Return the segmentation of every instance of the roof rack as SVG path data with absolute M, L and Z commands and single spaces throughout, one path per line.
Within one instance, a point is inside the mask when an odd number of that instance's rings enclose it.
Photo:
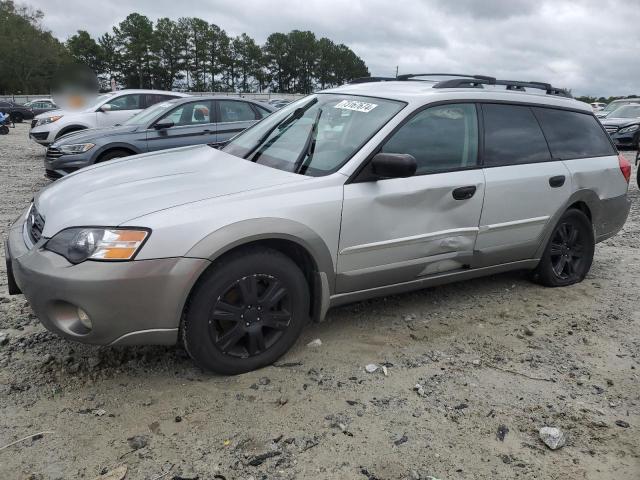
M 446 80 L 439 81 L 433 85 L 433 88 L 483 88 L 482 85 L 498 85 L 505 86 L 507 90 L 516 91 L 525 91 L 526 88 L 531 88 L 544 90 L 546 94 L 560 96 L 569 98 L 573 98 L 569 91 L 565 89 L 555 87 L 548 83 L 533 81 L 501 80 L 489 76 L 445 73 L 423 73 L 421 74 L 403 74 L 396 77 L 362 77 L 354 79 L 349 83 L 363 83 L 387 81 L 421 81 L 417 77 L 456 77 Z
M 493 78 L 489 80 L 473 77 L 475 78 L 460 78 L 442 81 L 434 85 L 433 88 L 482 88 L 482 85 L 497 85 L 506 86 L 507 90 L 523 91 L 527 88 L 531 88 L 544 90 L 546 94 L 560 96 L 569 98 L 573 98 L 569 91 L 565 89 L 554 87 L 550 84 L 542 82 L 532 81 L 500 80 Z

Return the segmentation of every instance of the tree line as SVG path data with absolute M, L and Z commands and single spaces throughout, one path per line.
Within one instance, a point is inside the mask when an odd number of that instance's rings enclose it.
M 155 23 L 140 13 L 131 13 L 110 31 L 94 39 L 87 31 L 80 30 L 63 43 L 54 38 L 42 25 L 43 12 L 17 5 L 11 0 L 0 0 L 0 37 L 8 40 L 0 43 L 0 92 L 40 93 L 49 91 L 49 83 L 56 70 L 75 62 L 86 65 L 95 72 L 103 88 L 108 89 L 113 78 L 119 87 L 193 91 L 273 91 L 285 93 L 308 93 L 316 89 L 340 85 L 354 78 L 370 75 L 366 65 L 347 45 L 335 43 L 326 37 L 318 38 L 313 32 L 293 30 L 288 33 L 272 33 L 262 46 L 245 33 L 233 37 L 217 25 L 196 17 L 186 17 L 175 20 L 160 17 Z

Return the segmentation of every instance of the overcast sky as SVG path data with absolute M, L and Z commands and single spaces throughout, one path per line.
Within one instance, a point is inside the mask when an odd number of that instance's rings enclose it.
M 398 65 L 400 73 L 445 72 L 484 74 L 509 79 L 548 81 L 560 87 L 572 88 L 574 95 L 617 95 L 640 94 L 640 2 L 636 0 L 270 0 L 21 0 L 45 12 L 44 25 L 64 41 L 78 29 L 84 29 L 97 36 L 109 30 L 134 10 L 151 18 L 195 16 L 216 24 L 233 36 L 245 32 L 261 44 L 271 32 L 287 32 L 293 29 L 313 31 L 318 37 L 325 36 L 338 43 L 345 43 L 364 59 L 372 75 L 391 76 Z

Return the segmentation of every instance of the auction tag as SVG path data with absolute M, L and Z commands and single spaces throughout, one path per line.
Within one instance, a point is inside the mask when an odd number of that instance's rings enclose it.
M 366 113 L 371 111 L 378 106 L 376 104 L 357 101 L 343 100 L 334 106 L 334 108 L 350 110 Z

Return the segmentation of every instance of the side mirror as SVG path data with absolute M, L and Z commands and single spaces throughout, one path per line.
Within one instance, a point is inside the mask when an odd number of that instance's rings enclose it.
M 170 120 L 166 120 L 155 123 L 152 127 L 157 130 L 166 129 L 170 128 L 174 126 L 174 122 Z
M 372 170 L 375 175 L 380 178 L 404 178 L 413 176 L 417 169 L 417 164 L 416 160 L 413 156 L 408 154 L 388 153 L 377 153 L 372 160 Z
M 107 103 L 103 105 L 98 109 L 103 112 L 107 112 L 112 110 L 112 105 Z

